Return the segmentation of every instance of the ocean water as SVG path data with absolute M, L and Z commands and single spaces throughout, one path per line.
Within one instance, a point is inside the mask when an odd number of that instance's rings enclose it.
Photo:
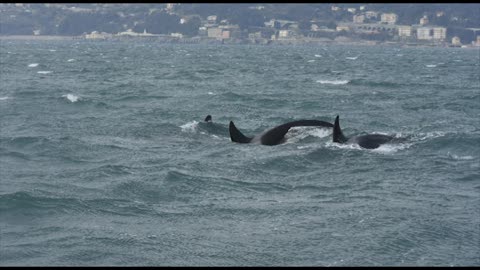
M 0 265 L 49 266 L 145 265 L 168 266 L 467 266 L 480 264 L 480 55 L 479 49 L 333 46 L 174 45 L 132 41 L 118 42 L 73 41 L 0 41 Z M 374 150 L 333 143 L 331 129 L 304 127 L 293 128 L 287 135 L 287 143 L 275 146 L 232 143 L 227 128 L 231 119 L 245 135 L 253 135 L 273 126 L 298 119 L 316 119 L 333 122 L 337 114 L 345 135 L 376 133 L 408 138 L 404 143 L 384 145 Z M 212 126 L 202 121 L 209 113 L 214 118 Z

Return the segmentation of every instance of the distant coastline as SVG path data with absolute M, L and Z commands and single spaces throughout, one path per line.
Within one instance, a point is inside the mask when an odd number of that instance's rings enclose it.
M 0 35 L 0 41 L 9 40 L 61 41 L 70 40 L 81 40 L 93 42 L 118 41 L 143 41 L 163 43 L 182 44 L 207 44 L 230 45 L 260 45 L 264 46 L 275 45 L 326 45 L 330 44 L 341 45 L 370 46 L 388 46 L 411 47 L 441 47 L 445 48 L 450 47 L 461 47 L 459 46 L 447 46 L 444 44 L 407 43 L 387 41 L 389 42 L 383 42 L 364 40 L 339 40 L 317 39 L 288 39 L 271 41 L 267 43 L 255 43 L 243 40 L 235 40 L 225 41 L 209 38 L 200 38 L 196 37 L 190 38 L 179 38 L 151 37 L 126 37 L 105 39 L 86 39 L 84 35 L 78 36 L 41 35 Z M 465 45 L 460 48 L 467 48 L 480 49 L 480 46 Z

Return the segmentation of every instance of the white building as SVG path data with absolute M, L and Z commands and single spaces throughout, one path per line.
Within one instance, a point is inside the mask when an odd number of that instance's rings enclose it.
M 429 22 L 429 20 L 427 16 L 426 15 L 424 16 L 420 19 L 420 25 L 427 25 Z
M 337 33 L 338 32 L 343 30 L 346 31 L 350 31 L 350 27 L 342 25 L 338 26 L 336 28 Z
M 411 37 L 412 33 L 412 27 L 410 26 L 400 26 L 396 29 L 398 29 L 398 35 L 401 37 Z
M 289 30 L 280 30 L 279 33 L 279 38 L 288 38 L 290 35 L 291 34 Z
M 92 34 L 86 34 L 85 37 L 87 39 L 105 39 L 110 38 L 114 35 L 103 32 L 101 33 L 98 32 L 98 31 L 94 31 L 90 33 Z
M 212 15 L 207 17 L 207 21 L 210 23 L 216 23 L 217 17 L 216 15 Z
M 133 32 L 132 29 L 128 29 L 127 31 L 118 33 L 117 36 L 132 36 L 143 37 L 156 36 L 156 35 L 149 33 L 146 32 L 146 30 L 145 28 L 143 33 L 141 33 Z
M 381 23 L 391 24 L 395 24 L 398 18 L 396 14 L 394 13 L 382 13 L 381 16 Z
M 366 11 L 365 14 L 366 18 L 370 19 L 373 18 L 377 18 L 378 16 L 378 12 L 372 11 Z
M 433 30 L 433 39 L 438 40 L 445 40 L 446 38 L 446 28 L 442 27 L 434 27 Z
M 421 27 L 417 29 L 417 39 L 422 40 L 430 40 L 434 37 L 431 35 L 432 29 L 428 27 Z
M 360 23 L 360 24 L 364 22 L 365 18 L 365 16 L 363 15 L 354 15 L 353 18 L 353 22 L 356 23 Z
M 459 37 L 458 36 L 454 36 L 452 39 L 452 45 L 459 46 L 463 45 L 462 44 Z
M 210 38 L 214 38 L 221 39 L 222 35 L 222 29 L 217 27 L 212 27 L 214 28 L 208 28 L 207 32 L 207 36 Z

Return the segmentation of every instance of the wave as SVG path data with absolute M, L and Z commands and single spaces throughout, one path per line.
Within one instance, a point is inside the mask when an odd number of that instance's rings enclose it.
M 37 136 L 39 137 L 33 136 L 21 136 L 17 137 L 4 137 L 0 139 L 0 142 L 12 146 L 18 146 L 22 147 L 27 145 L 39 143 L 44 143 L 49 141 L 49 139 L 43 137 Z
M 38 63 L 32 63 L 27 66 L 29 67 L 36 67 L 40 64 Z
M 75 59 L 68 59 L 67 62 L 71 62 L 76 61 Z
M 51 71 L 39 71 L 36 73 L 41 74 L 49 74 L 53 72 Z
M 434 64 L 433 64 L 428 64 L 424 66 L 431 68 L 436 67 L 438 66 Z
M 79 97 L 72 94 L 68 94 L 66 95 L 62 95 L 62 97 L 66 97 L 67 99 L 73 103 L 78 101 L 79 99 Z
M 192 121 L 180 126 L 183 132 L 195 132 L 197 129 L 199 122 L 194 120 L 195 121 Z
M 346 57 L 346 59 L 351 60 L 355 60 L 360 56 L 355 56 L 357 57 Z
M 323 84 L 342 85 L 347 84 L 351 81 L 347 80 L 317 80 L 316 82 Z
M 4 194 L 0 195 L 0 209 L 3 215 L 7 214 L 18 215 L 21 213 L 34 216 L 49 214 L 62 213 L 70 214 L 75 213 L 90 213 L 95 212 L 103 214 L 111 214 L 125 216 L 137 216 L 140 214 L 151 214 L 152 209 L 140 202 L 121 199 L 110 198 L 104 199 L 80 199 L 72 197 L 60 197 L 49 195 L 32 194 L 29 192 L 20 191 L 14 193 Z
M 456 160 L 471 160 L 475 159 L 475 157 L 468 155 L 464 156 L 460 156 L 455 154 L 450 154 L 452 153 L 448 152 L 447 155 L 450 158 Z
M 0 97 L 0 100 L 6 100 L 11 98 L 7 96 L 6 96 L 4 97 Z
M 287 140 L 284 144 L 296 143 L 309 137 L 323 138 L 327 137 L 331 135 L 331 129 L 322 128 L 316 127 L 292 127 L 285 136 Z

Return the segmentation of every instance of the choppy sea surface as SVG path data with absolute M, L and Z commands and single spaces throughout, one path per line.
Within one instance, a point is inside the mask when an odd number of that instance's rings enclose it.
M 478 49 L 333 46 L 179 45 L 135 42 L 43 41 L 0 41 L 0 265 L 75 266 L 117 265 L 200 266 L 451 266 L 480 265 L 480 54 Z M 231 119 L 245 135 L 253 135 L 285 122 L 301 119 L 315 119 L 332 122 L 338 113 L 345 135 L 377 133 L 409 138 L 404 143 L 384 145 L 374 150 L 332 143 L 332 130 L 312 127 L 293 128 L 287 135 L 287 143 L 275 146 L 231 143 L 227 126 Z M 213 125 L 202 122 L 207 114 L 213 115 Z

